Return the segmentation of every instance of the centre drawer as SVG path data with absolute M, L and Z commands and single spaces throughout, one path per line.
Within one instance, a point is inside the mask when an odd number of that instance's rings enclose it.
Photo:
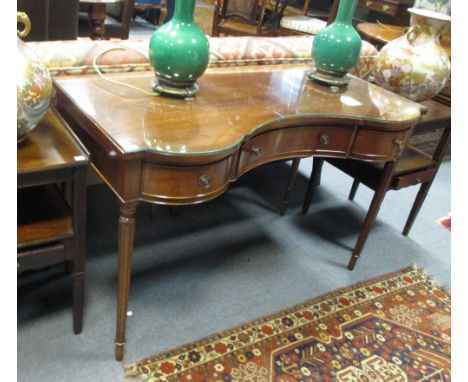
M 219 161 L 205 165 L 193 166 L 175 166 L 162 164 L 144 163 L 142 173 L 142 195 L 145 200 L 150 201 L 158 202 L 162 204 L 166 203 L 177 204 L 189 204 L 198 201 L 208 200 L 220 194 L 227 186 L 229 182 L 232 165 L 232 157 L 228 157 Z
M 241 152 L 237 174 L 240 175 L 248 170 L 261 164 L 284 158 L 290 157 L 296 154 L 305 155 L 319 154 L 341 157 L 345 157 L 349 150 L 355 127 L 349 126 L 338 127 L 334 126 L 301 126 L 269 131 L 261 134 L 254 137 L 243 144 Z

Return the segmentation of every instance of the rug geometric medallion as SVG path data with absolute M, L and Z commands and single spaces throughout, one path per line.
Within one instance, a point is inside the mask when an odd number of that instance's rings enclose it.
M 420 269 L 409 267 L 399 271 L 324 295 L 275 314 L 257 320 L 168 352 L 153 356 L 126 367 L 126 376 L 135 380 L 154 382 L 210 382 L 297 382 L 335 381 L 342 382 L 362 382 L 451 381 L 451 348 L 450 344 L 451 324 L 450 295 L 436 284 Z

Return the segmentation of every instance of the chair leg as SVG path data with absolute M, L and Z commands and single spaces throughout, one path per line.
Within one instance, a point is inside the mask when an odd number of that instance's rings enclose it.
M 369 235 L 371 229 L 375 221 L 382 202 L 388 189 L 396 166 L 396 162 L 386 162 L 379 185 L 376 190 L 361 230 L 355 247 L 348 265 L 348 270 L 353 270 Z
M 348 199 L 352 201 L 355 197 L 357 191 L 360 183 L 357 179 L 354 179 L 351 189 L 349 194 Z
M 423 204 L 431 186 L 436 175 L 439 169 L 448 148 L 449 141 L 450 143 L 451 130 L 450 126 L 445 128 L 439 141 L 439 143 L 433 156 L 433 159 L 437 164 L 435 168 L 435 172 L 431 180 L 427 182 L 422 184 L 414 202 L 411 210 L 402 233 L 405 237 L 408 235 L 417 216 Z
M 405 237 L 408 235 L 419 212 L 424 202 L 430 188 L 432 184 L 432 181 L 422 184 L 419 190 L 411 210 L 402 233 Z
M 299 165 L 301 160 L 299 158 L 295 158 L 292 162 L 291 168 L 289 173 L 287 185 L 283 197 L 279 211 L 280 216 L 284 216 L 287 210 L 289 204 L 289 200 L 291 191 L 296 179 Z
M 302 213 L 305 214 L 309 211 L 310 204 L 314 193 L 316 188 L 320 185 L 321 175 L 324 159 L 317 157 L 313 159 L 313 165 L 311 174 L 302 209 Z

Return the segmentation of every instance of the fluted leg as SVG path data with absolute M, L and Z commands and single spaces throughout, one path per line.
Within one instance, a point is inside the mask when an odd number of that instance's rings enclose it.
M 135 220 L 134 216 L 137 205 L 135 202 L 130 204 L 121 204 L 120 208 L 119 229 L 118 254 L 118 290 L 117 313 L 117 323 L 115 356 L 116 360 L 121 361 L 124 356 L 125 335 L 126 327 L 126 322 L 131 274 L 131 264 L 133 252 L 135 224 Z

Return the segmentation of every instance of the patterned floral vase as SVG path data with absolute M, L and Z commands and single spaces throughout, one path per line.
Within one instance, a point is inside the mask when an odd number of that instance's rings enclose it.
M 408 31 L 404 36 L 392 41 L 382 48 L 375 61 L 373 75 L 378 85 L 418 102 L 431 98 L 443 89 L 450 76 L 450 59 L 440 43 L 440 36 L 450 25 L 451 16 L 444 14 L 417 8 L 411 8 L 407 10 L 411 13 L 411 25 Z
M 176 0 L 174 14 L 171 20 L 156 30 L 150 39 L 149 54 L 150 62 L 157 76 L 153 82 L 153 89 L 158 92 L 177 96 L 188 97 L 192 96 L 199 90 L 196 81 L 206 70 L 209 60 L 209 42 L 203 31 L 197 25 L 194 20 L 195 0 Z
M 17 55 L 16 64 L 18 65 L 17 90 L 17 141 L 20 141 L 38 124 L 45 114 L 48 108 L 52 92 L 52 80 L 46 67 L 33 57 L 32 53 L 27 49 L 22 41 L 18 38 L 17 43 Z M 30 23 L 29 19 L 25 13 L 17 13 L 17 22 L 25 24 L 25 29 L 17 32 L 19 37 L 25 37 L 30 29 Z

